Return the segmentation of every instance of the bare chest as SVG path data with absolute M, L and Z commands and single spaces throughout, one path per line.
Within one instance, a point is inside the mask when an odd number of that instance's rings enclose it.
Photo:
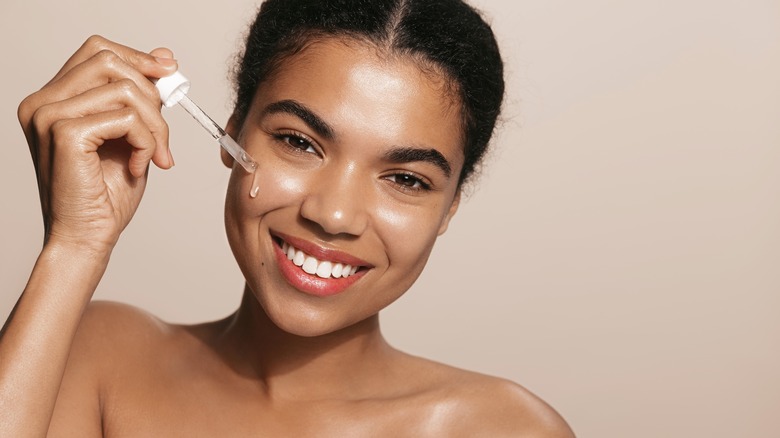
M 349 401 L 331 400 L 301 401 L 271 401 L 264 397 L 259 397 L 256 391 L 235 391 L 211 381 L 170 382 L 153 386 L 139 385 L 111 395 L 105 404 L 103 415 L 104 435 L 108 437 L 242 437 L 366 437 L 441 436 L 429 409 L 423 404 L 406 399 Z

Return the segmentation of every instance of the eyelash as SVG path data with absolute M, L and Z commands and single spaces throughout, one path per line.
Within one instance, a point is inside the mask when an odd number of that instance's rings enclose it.
M 387 176 L 387 179 L 397 186 L 399 190 L 412 193 L 427 192 L 432 190 L 431 185 L 415 174 L 410 172 L 398 172 Z M 289 132 L 281 132 L 273 135 L 274 138 L 296 153 L 317 153 L 313 141 L 303 134 L 291 131 Z M 399 177 L 404 179 L 405 182 L 412 182 L 411 186 L 398 181 Z M 304 144 L 296 145 L 292 142 L 300 142 Z M 309 148 L 315 149 L 314 151 L 308 151 Z M 300 146 L 306 146 L 305 150 Z
M 317 153 L 312 140 L 305 135 L 295 132 L 281 132 L 273 135 L 276 140 L 282 143 L 290 149 L 297 153 Z M 292 142 L 300 142 L 303 144 L 297 145 Z M 312 148 L 314 151 L 308 151 L 308 148 Z M 306 148 L 302 148 L 301 146 L 306 146 Z
M 419 177 L 412 173 L 408 172 L 399 172 L 387 176 L 395 186 L 396 185 L 400 190 L 412 192 L 427 192 L 432 190 L 431 185 Z M 405 181 L 412 182 L 412 186 L 407 185 L 398 181 L 398 177 L 405 178 L 409 178 Z

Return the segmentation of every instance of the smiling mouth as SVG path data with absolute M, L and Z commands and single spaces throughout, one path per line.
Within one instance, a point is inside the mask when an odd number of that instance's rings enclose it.
M 365 268 L 360 266 L 354 266 L 349 264 L 333 261 L 325 260 L 321 260 L 297 248 L 281 239 L 275 239 L 277 245 L 281 247 L 282 252 L 286 257 L 289 260 L 307 274 L 324 279 L 331 279 L 347 278 L 355 274 Z

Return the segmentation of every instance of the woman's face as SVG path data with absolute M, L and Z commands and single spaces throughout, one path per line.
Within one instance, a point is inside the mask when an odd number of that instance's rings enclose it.
M 458 177 L 463 161 L 459 105 L 449 96 L 444 82 L 406 58 L 381 56 L 377 50 L 361 43 L 331 39 L 315 43 L 286 61 L 258 90 L 242 127 L 229 125 L 230 131 L 260 165 L 253 176 L 236 167 L 232 175 L 226 199 L 226 225 L 229 242 L 250 289 L 272 321 L 285 331 L 306 337 L 332 332 L 372 316 L 403 294 L 421 273 L 437 236 L 444 232 L 458 205 Z

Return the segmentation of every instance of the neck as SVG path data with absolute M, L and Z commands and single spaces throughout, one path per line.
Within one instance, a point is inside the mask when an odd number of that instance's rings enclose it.
M 370 390 L 368 383 L 376 381 L 376 375 L 387 366 L 393 350 L 382 337 L 377 314 L 352 325 L 324 335 L 309 337 L 299 336 L 284 331 L 271 321 L 250 290 L 246 287 L 239 310 L 230 317 L 220 341 L 226 352 L 234 369 L 244 376 L 259 381 L 269 396 L 288 398 L 306 398 L 331 397 L 338 394 L 343 397 L 362 397 L 361 391 Z

